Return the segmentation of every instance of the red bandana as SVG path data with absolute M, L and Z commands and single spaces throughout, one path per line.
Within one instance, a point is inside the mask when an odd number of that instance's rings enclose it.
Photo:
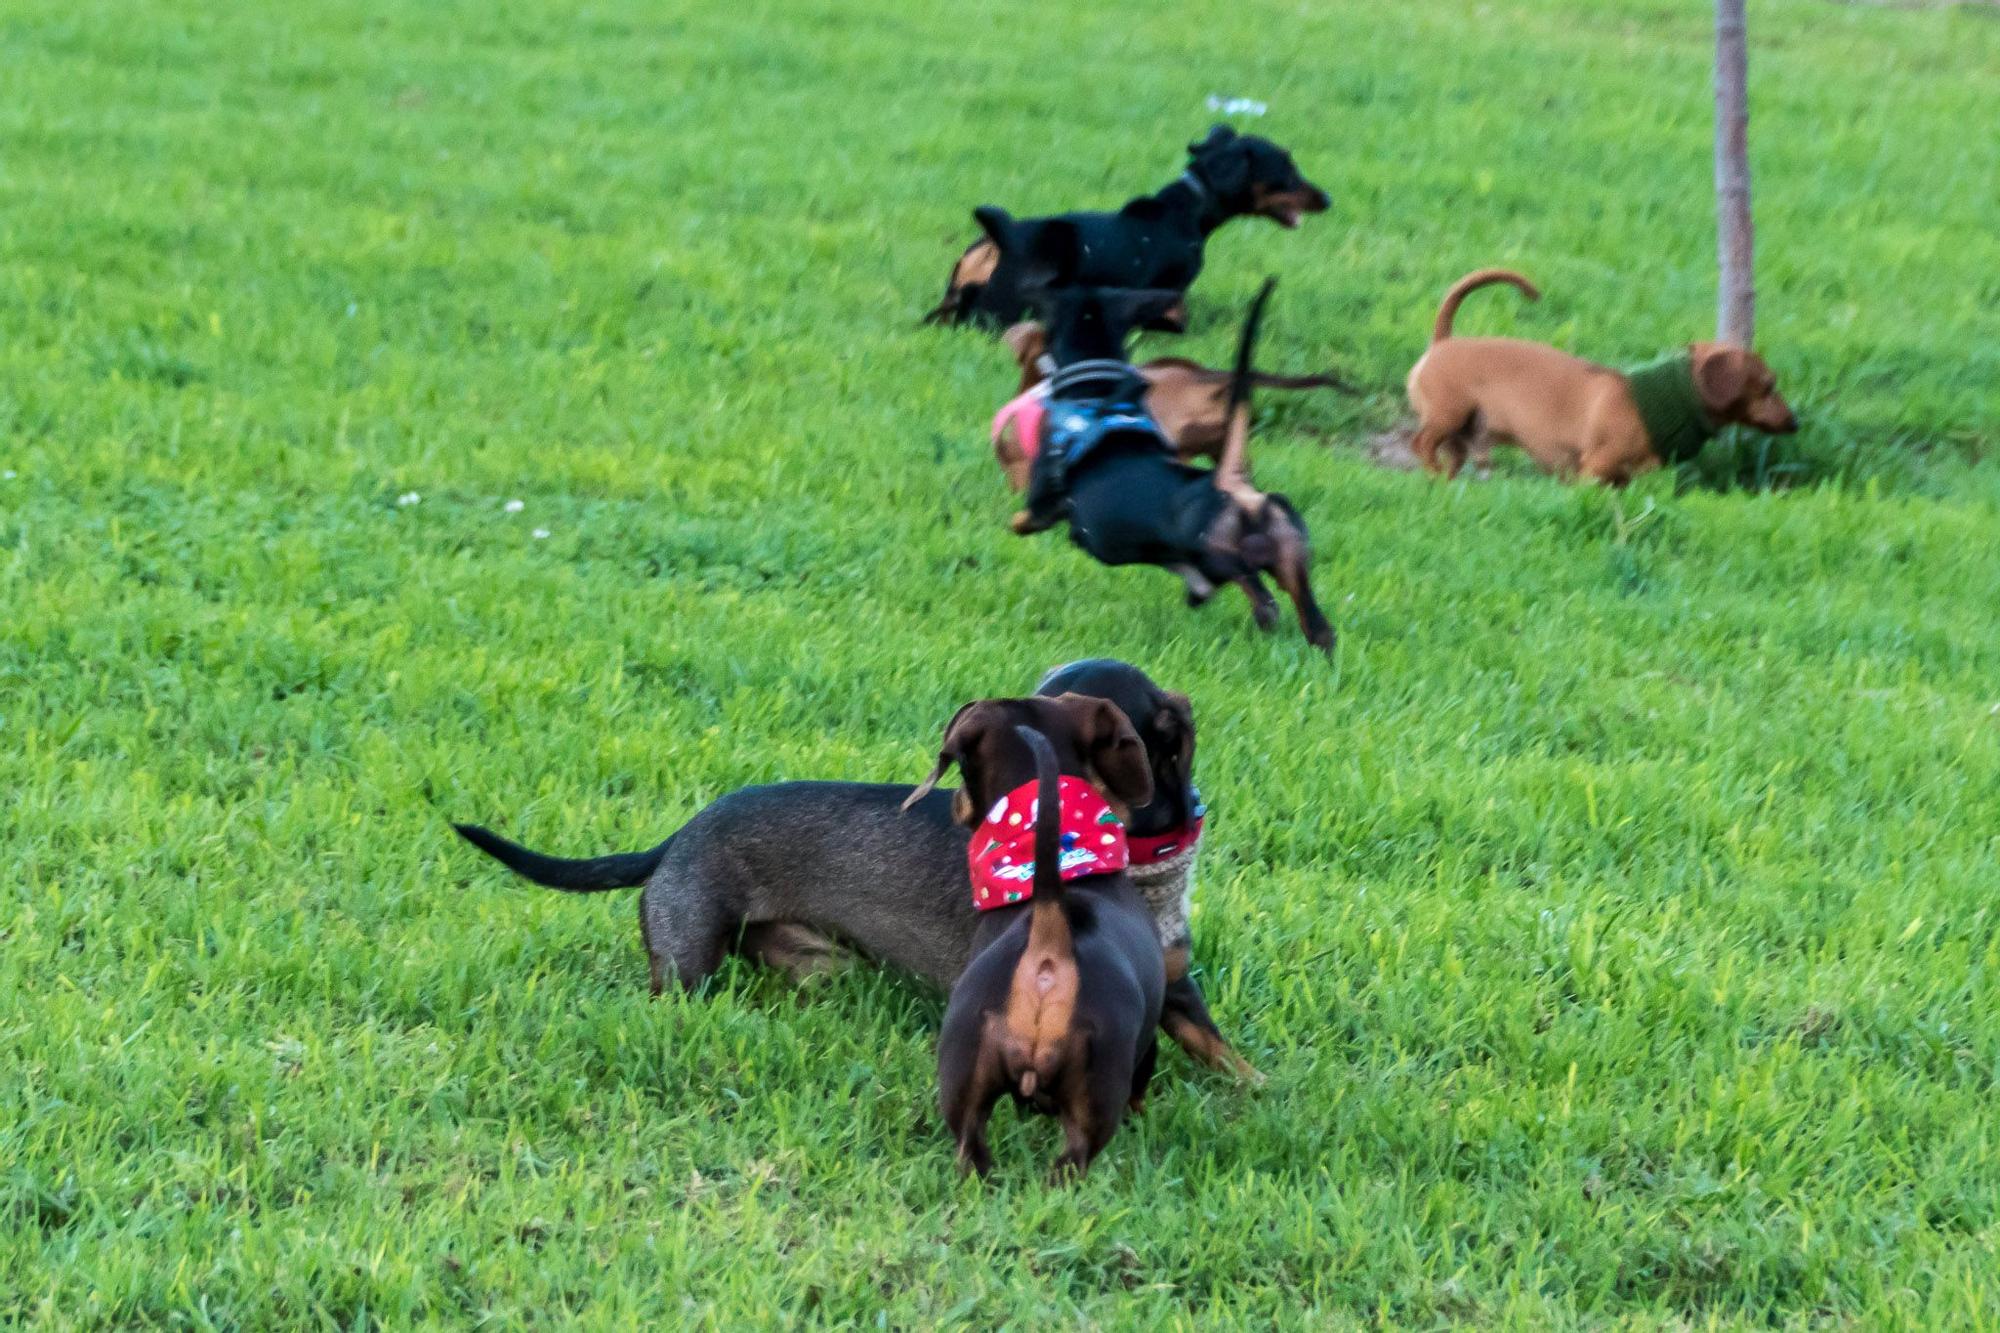
M 967 854 L 975 908 L 984 911 L 1028 900 L 1033 896 L 1035 820 L 1037 816 L 1036 781 L 1029 781 L 999 800 L 973 833 Z M 1065 881 L 1124 870 L 1128 863 L 1128 846 L 1123 824 L 1096 790 L 1081 779 L 1065 775 L 1059 778 L 1060 812 L 1061 879 Z

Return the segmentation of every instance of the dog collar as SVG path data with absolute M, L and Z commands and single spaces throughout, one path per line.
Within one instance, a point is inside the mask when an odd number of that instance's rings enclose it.
M 985 911 L 1029 900 L 1033 895 L 1035 827 L 1038 814 L 1037 781 L 1028 781 L 998 800 L 974 832 L 967 852 L 974 908 Z M 1081 779 L 1065 775 L 1059 778 L 1060 876 L 1063 881 L 1124 871 L 1129 861 L 1128 841 L 1122 822 L 1092 786 Z
M 1183 184 L 1193 193 L 1198 224 L 1205 234 L 1213 230 L 1230 216 L 1230 211 L 1217 196 L 1215 191 L 1190 168 L 1183 171 L 1177 182 Z
M 1198 791 L 1194 795 L 1195 803 L 1192 818 L 1187 825 L 1166 833 L 1148 836 L 1127 835 L 1129 862 L 1130 867 L 1142 867 L 1168 860 L 1194 849 L 1201 839 L 1205 824 L 1206 807 L 1201 803 Z
M 1671 355 L 1626 372 L 1627 383 L 1654 452 L 1664 464 L 1676 464 L 1693 458 L 1716 433 L 1693 382 L 1692 356 L 1684 353 Z

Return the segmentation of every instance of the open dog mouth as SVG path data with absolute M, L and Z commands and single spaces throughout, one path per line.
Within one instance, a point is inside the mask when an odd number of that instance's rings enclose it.
M 1317 191 L 1276 194 L 1268 196 L 1259 212 L 1287 229 L 1297 229 L 1305 213 L 1326 211 L 1330 205 L 1329 197 Z

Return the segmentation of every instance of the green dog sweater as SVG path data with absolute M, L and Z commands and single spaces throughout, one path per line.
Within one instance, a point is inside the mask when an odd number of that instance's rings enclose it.
M 1627 381 L 1650 443 L 1663 464 L 1672 465 L 1694 458 L 1718 431 L 1710 422 L 1693 381 L 1691 355 L 1682 351 L 1626 372 Z

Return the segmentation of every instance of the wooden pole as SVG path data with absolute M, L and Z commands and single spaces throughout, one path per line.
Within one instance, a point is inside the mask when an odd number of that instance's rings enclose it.
M 1747 49 L 1743 0 L 1716 0 L 1715 109 L 1714 155 L 1718 218 L 1719 297 L 1717 338 L 1749 347 L 1753 342 L 1755 297 L 1750 177 L 1747 149 Z

